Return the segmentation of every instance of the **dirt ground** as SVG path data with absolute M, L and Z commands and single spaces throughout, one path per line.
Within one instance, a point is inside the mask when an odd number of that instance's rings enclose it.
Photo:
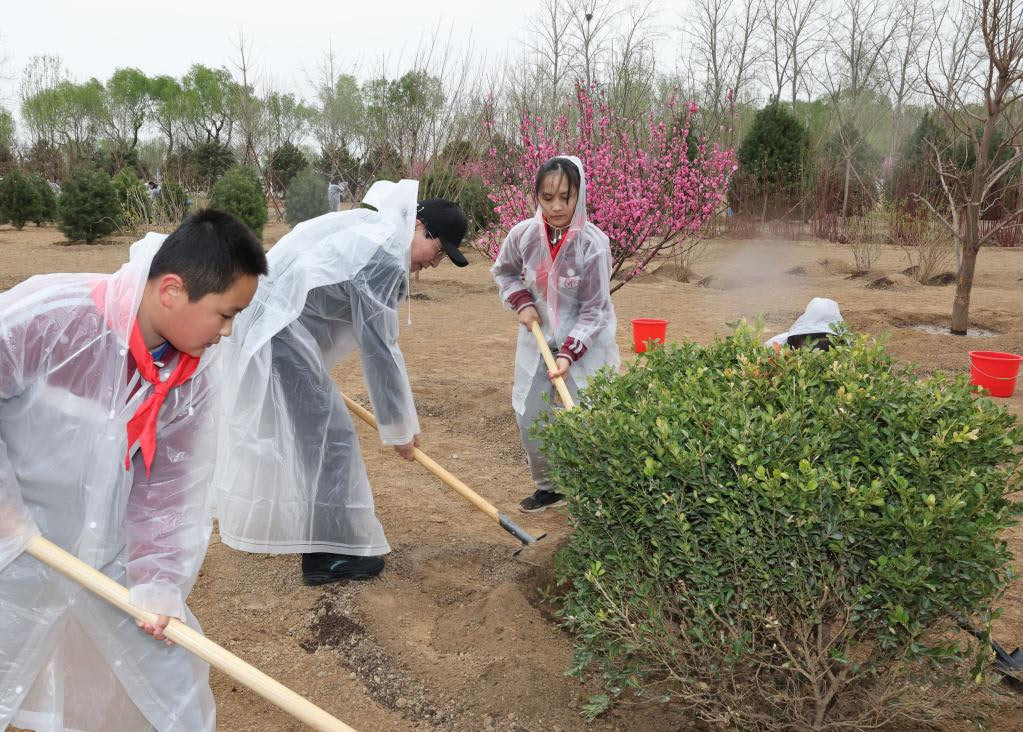
M 692 721 L 659 705 L 621 707 L 588 724 L 579 716 L 580 705 L 598 688 L 563 675 L 571 657 L 571 640 L 546 617 L 537 589 L 550 578 L 551 551 L 566 531 L 560 509 L 529 517 L 515 511 L 516 502 L 532 490 L 510 403 L 516 322 L 500 305 L 484 259 L 472 255 L 470 268 L 457 269 L 446 262 L 413 284 L 412 326 L 402 323 L 401 339 L 423 428 L 423 449 L 534 534 L 550 533 L 542 546 L 514 560 L 516 542 L 419 466 L 405 463 L 360 424 L 360 435 L 380 517 L 394 549 L 380 578 L 367 582 L 310 589 L 301 585 L 297 556 L 245 555 L 220 544 L 216 534 L 190 603 L 208 636 L 363 732 L 415 730 L 528 731 L 693 729 Z M 853 330 L 888 335 L 891 353 L 929 370 L 967 371 L 968 350 L 1023 351 L 1023 251 L 987 249 L 980 254 L 971 307 L 972 322 L 991 335 L 963 338 L 940 334 L 951 310 L 952 286 L 922 286 L 901 273 L 908 265 L 901 249 L 885 249 L 870 275 L 850 279 L 852 256 L 847 249 L 819 241 L 712 241 L 695 267 L 706 285 L 676 283 L 670 265 L 635 280 L 614 296 L 623 359 L 632 358 L 631 318 L 666 317 L 669 339 L 706 342 L 728 331 L 727 321 L 763 314 L 770 334 L 786 329 L 813 295 L 835 298 Z M 95 245 L 68 245 L 54 228 L 0 229 L 0 291 L 37 272 L 113 270 L 127 258 L 127 240 Z M 212 673 L 221 730 L 300 730 L 304 727 L 220 673 Z M 1010 650 L 1023 643 L 1023 579 L 1008 591 L 995 634 Z M 1006 731 L 1023 728 L 1023 697 L 999 694 L 987 728 Z M 340 364 L 333 376 L 347 394 L 366 403 L 358 358 Z M 1023 528 L 1016 527 L 1005 536 L 1017 554 L 1023 557 Z M 941 729 L 972 730 L 970 709 Z M 1022 383 L 1013 398 L 999 401 L 1023 416 Z M 284 225 L 270 225 L 265 233 L 268 244 L 287 231 Z M 886 289 L 868 289 L 867 284 L 887 276 Z

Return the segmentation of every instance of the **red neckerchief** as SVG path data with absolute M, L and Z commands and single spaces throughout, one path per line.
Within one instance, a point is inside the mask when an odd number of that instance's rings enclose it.
M 131 447 L 138 440 L 142 454 L 147 478 L 149 478 L 156 447 L 157 418 L 160 408 L 171 390 L 191 378 L 201 360 L 178 351 L 178 361 L 174 370 L 166 381 L 162 380 L 151 353 L 146 346 L 136 317 L 133 321 L 129 338 L 129 349 L 138 371 L 143 378 L 154 385 L 153 393 L 144 400 L 127 424 L 128 448 L 125 459 L 125 469 L 130 469 Z M 98 310 L 104 313 L 107 283 L 103 282 L 93 290 L 92 296 Z
M 178 360 L 174 370 L 166 380 L 161 380 L 159 371 L 150 352 L 146 346 L 136 318 L 133 324 L 129 342 L 129 348 L 141 376 L 154 385 L 153 391 L 138 408 L 127 425 L 128 451 L 126 455 L 125 466 L 127 471 L 130 464 L 131 447 L 138 439 L 146 470 L 146 477 L 150 478 L 150 470 L 156 447 L 157 417 L 160 409 L 171 389 L 190 379 L 201 360 L 179 351 Z

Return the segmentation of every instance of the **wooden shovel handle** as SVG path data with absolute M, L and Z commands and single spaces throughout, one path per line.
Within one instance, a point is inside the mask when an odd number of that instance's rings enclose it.
M 540 325 L 537 321 L 533 321 L 531 327 L 532 332 L 536 339 L 542 356 L 549 370 L 553 371 L 557 371 L 558 367 L 545 338 L 543 335 Z M 562 377 L 559 376 L 554 379 L 554 385 L 566 409 L 570 409 L 574 408 L 574 401 Z
M 418 448 L 413 447 L 414 459 L 471 503 L 478 509 L 489 516 L 496 522 L 500 523 L 500 515 L 498 509 L 487 501 Z M 375 417 L 367 410 L 342 393 L 342 397 L 350 411 L 375 429 L 379 430 Z
M 352 728 L 296 693 L 207 638 L 184 623 L 172 617 L 164 632 L 166 637 L 233 678 L 254 692 L 312 728 L 324 732 L 355 732 Z M 138 608 L 130 603 L 128 589 L 41 536 L 35 536 L 26 547 L 27 553 L 139 620 L 152 624 L 158 619 L 156 615 Z

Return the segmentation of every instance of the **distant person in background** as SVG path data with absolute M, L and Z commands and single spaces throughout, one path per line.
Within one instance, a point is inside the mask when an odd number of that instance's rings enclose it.
M 338 210 L 342 196 L 342 188 L 336 179 L 333 179 L 328 186 L 329 211 L 334 212 Z

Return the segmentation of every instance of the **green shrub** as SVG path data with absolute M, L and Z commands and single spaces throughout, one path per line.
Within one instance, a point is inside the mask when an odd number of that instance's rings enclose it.
M 8 222 L 18 229 L 22 229 L 27 221 L 31 220 L 37 207 L 37 195 L 29 177 L 15 169 L 8 172 L 0 182 L 0 223 Z
M 1022 428 L 1004 408 L 971 395 L 963 376 L 920 378 L 894 362 L 877 342 L 849 337 L 829 352 L 767 350 L 744 324 L 731 337 L 705 347 L 694 344 L 658 349 L 632 363 L 620 377 L 603 373 L 594 379 L 575 410 L 560 415 L 541 432 L 554 483 L 566 496 L 573 533 L 556 560 L 563 623 L 576 635 L 575 672 L 601 671 L 612 694 L 652 686 L 702 718 L 731 728 L 810 729 L 862 728 L 912 710 L 921 686 L 980 674 L 991 655 L 954 630 L 959 617 L 983 624 L 996 614 L 992 604 L 1010 575 L 1010 554 L 999 533 L 1015 522 L 1007 494 L 1020 488 Z M 587 709 L 599 713 L 610 697 L 598 697 Z
M 294 177 L 287 191 L 286 206 L 286 219 L 290 227 L 302 222 L 327 213 L 330 209 L 326 182 L 320 174 L 308 167 Z
M 120 210 L 119 225 L 130 231 L 136 231 L 147 224 L 150 213 L 150 201 L 146 186 L 132 168 L 122 168 L 112 179 L 117 195 Z
M 494 205 L 488 196 L 488 188 L 484 180 L 476 175 L 466 179 L 457 200 L 468 218 L 470 226 L 470 231 L 484 231 L 498 223 L 498 217 L 494 209 Z
M 57 202 L 56 196 L 48 183 L 43 177 L 34 174 L 29 176 L 29 180 L 32 186 L 35 197 L 35 204 L 32 211 L 31 219 L 38 227 L 47 222 L 52 221 L 56 218 Z
M 308 165 L 308 162 L 300 149 L 292 143 L 286 142 L 272 152 L 269 158 L 269 178 L 275 191 L 287 193 L 290 184 L 293 178 Z
M 419 195 L 420 199 L 438 197 L 457 202 L 465 213 L 470 225 L 470 232 L 485 229 L 498 221 L 492 203 L 487 196 L 488 189 L 484 181 L 478 176 L 463 177 L 455 169 L 442 163 L 436 163 L 428 168 L 421 177 Z
M 77 169 L 64 185 L 58 201 L 58 220 L 60 229 L 69 240 L 83 240 L 88 244 L 116 230 L 121 211 L 117 196 L 117 192 L 109 175 L 102 171 L 88 168 Z
M 179 222 L 187 215 L 189 208 L 189 197 L 180 184 L 173 180 L 165 179 L 160 183 L 160 192 L 154 203 L 154 211 L 157 218 L 162 224 L 173 224 Z
M 787 215 L 801 198 L 803 163 L 807 148 L 808 134 L 806 128 L 792 113 L 786 105 L 774 101 L 756 113 L 751 128 L 742 141 L 737 152 L 739 169 L 730 182 L 730 201 L 735 211 L 755 215 L 764 219 Z
M 882 175 L 882 158 L 852 121 L 847 122 L 837 129 L 821 143 L 812 163 L 805 166 L 810 183 L 810 197 L 813 201 L 815 215 L 836 214 L 841 217 L 861 215 L 871 210 L 875 203 L 876 193 L 872 182 Z M 845 182 L 847 166 L 849 170 L 849 182 L 847 187 Z
M 392 145 L 385 143 L 377 143 L 367 154 L 363 163 L 360 178 L 364 180 L 367 186 L 376 180 L 387 180 L 396 181 L 404 177 L 403 171 L 405 167 L 398 152 Z
M 437 197 L 455 201 L 463 183 L 452 168 L 442 163 L 435 163 L 427 168 L 419 178 L 419 198 L 424 199 Z
M 479 158 L 479 154 L 475 151 L 475 146 L 471 141 L 460 139 L 447 143 L 443 149 L 440 157 L 450 165 L 456 166 Z
M 231 213 L 242 221 L 258 236 L 262 236 L 262 230 L 268 218 L 268 211 L 265 195 L 258 177 L 252 170 L 241 166 L 236 166 L 230 170 L 215 185 L 211 193 L 210 206 Z
M 213 141 L 202 143 L 181 152 L 179 161 L 167 161 L 176 162 L 188 179 L 204 190 L 208 190 L 212 184 L 226 174 L 235 164 L 234 153 L 225 145 Z
M 361 180 L 361 164 L 350 152 L 346 147 L 324 148 L 315 165 L 316 169 L 320 172 L 329 180 L 341 179 L 348 183 L 353 192 Z

